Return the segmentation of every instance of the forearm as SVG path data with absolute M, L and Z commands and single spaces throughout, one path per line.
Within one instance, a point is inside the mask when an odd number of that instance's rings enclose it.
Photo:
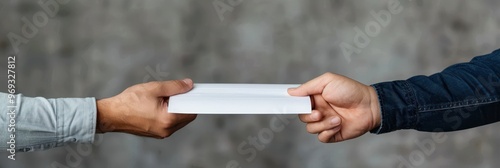
M 495 122 L 500 121 L 500 49 L 490 54 L 474 58 L 471 62 L 454 65 L 446 69 L 442 72 L 429 76 L 416 76 L 406 80 L 380 83 L 372 85 L 378 93 L 381 109 L 382 121 L 380 127 L 371 131 L 374 133 L 384 133 L 401 129 L 414 129 L 422 131 L 430 131 L 435 132 L 460 130 L 479 126 Z
M 73 98 L 47 99 L 40 97 L 33 98 L 16 95 L 15 122 L 15 142 L 16 150 L 23 151 L 28 151 L 43 150 L 64 145 L 70 143 L 92 143 L 94 139 L 96 120 L 96 107 L 94 98 Z M 9 148 L 7 142 L 11 133 L 6 129 L 10 118 L 7 114 L 7 94 L 0 93 L 1 108 L 0 123 L 3 127 L 0 131 L 0 149 L 3 150 Z

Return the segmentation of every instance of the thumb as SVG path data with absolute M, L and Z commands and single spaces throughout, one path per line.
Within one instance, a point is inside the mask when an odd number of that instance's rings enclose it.
M 151 83 L 152 86 L 149 86 L 152 88 L 151 93 L 156 96 L 161 97 L 166 97 L 183 93 L 190 91 L 193 87 L 193 82 L 192 80 L 187 78 L 188 79 L 179 80 L 163 81 Z
M 297 88 L 292 88 L 288 89 L 288 93 L 292 96 L 305 96 L 312 95 L 321 94 L 326 86 L 333 80 L 334 76 L 335 75 L 331 73 L 327 73 L 325 74 L 320 76 L 312 80 L 305 83 Z

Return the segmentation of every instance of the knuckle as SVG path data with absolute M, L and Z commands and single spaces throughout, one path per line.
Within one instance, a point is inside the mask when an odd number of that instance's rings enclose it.
M 143 83 L 135 85 L 124 90 L 124 92 L 142 92 L 147 91 L 147 89 L 151 88 L 152 84 L 151 86 L 150 82 L 146 83 Z
M 156 121 L 159 126 L 159 127 L 164 128 L 168 128 L 172 126 L 173 125 L 175 125 L 175 119 L 173 119 L 173 116 L 169 115 L 161 115 L 157 117 L 157 121 Z
M 162 127 L 166 128 L 170 128 L 171 126 L 175 125 L 175 121 L 170 118 L 165 118 L 167 119 L 163 119 L 161 122 Z
M 162 88 L 163 90 L 162 83 L 159 81 L 152 81 L 150 82 L 149 82 L 145 84 L 144 83 L 144 88 L 151 89 L 149 90 L 153 90 L 157 91 L 155 90 L 163 91 Z
M 329 143 L 328 140 L 319 136 L 318 135 L 318 140 L 323 143 Z
M 312 126 L 308 124 L 306 127 L 307 132 L 311 133 L 312 134 L 316 133 L 315 132 Z
M 160 139 L 164 139 L 169 137 L 173 134 L 169 131 L 163 131 L 158 135 L 162 138 Z
M 306 131 L 309 133 L 311 133 L 310 127 L 307 125 L 306 126 Z
M 143 84 L 146 85 L 152 85 L 157 86 L 155 85 L 159 85 L 162 83 L 159 81 L 151 81 Z
M 151 87 L 158 86 L 158 82 L 156 81 L 149 81 L 151 82 L 144 83 L 137 85 L 140 86 L 142 88 L 147 88 Z
M 330 77 L 334 75 L 334 74 L 330 72 L 327 72 L 323 74 L 323 76 L 328 77 Z
M 324 74 L 324 77 L 330 79 L 334 78 L 336 75 L 330 72 L 328 72 Z

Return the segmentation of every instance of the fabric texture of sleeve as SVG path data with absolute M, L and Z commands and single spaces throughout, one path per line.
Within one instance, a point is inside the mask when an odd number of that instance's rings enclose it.
M 40 97 L 26 97 L 20 94 L 15 96 L 16 106 L 9 109 L 8 104 L 8 94 L 4 93 L 0 93 L 0 101 L 1 107 L 0 124 L 3 125 L 3 129 L 0 129 L 0 149 L 5 150 L 11 146 L 5 142 L 10 141 L 10 134 L 15 135 L 15 147 L 16 151 L 28 152 L 48 149 L 65 145 L 69 143 L 93 143 L 96 124 L 96 103 L 95 98 L 68 98 L 48 99 Z M 15 132 L 11 130 L 6 129 L 11 122 L 15 122 Z M 14 110 L 14 115 L 7 115 L 10 110 Z M 13 116 L 14 120 L 10 119 Z
M 476 57 L 469 62 L 454 65 L 447 68 L 443 72 L 428 76 L 417 76 L 404 80 L 379 83 L 372 85 L 377 92 L 381 108 L 381 115 L 382 121 L 380 126 L 370 132 L 380 134 L 402 129 L 415 129 L 420 131 L 437 132 L 441 132 L 461 130 L 484 125 L 500 121 L 500 49 L 490 54 Z

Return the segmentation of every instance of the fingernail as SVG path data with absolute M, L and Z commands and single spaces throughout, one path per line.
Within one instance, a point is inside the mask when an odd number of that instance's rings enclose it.
M 333 117 L 335 118 L 331 119 L 331 124 L 334 125 L 338 125 L 340 122 L 340 118 L 338 117 Z
M 184 79 L 182 81 L 189 85 L 190 85 L 194 82 L 190 79 L 188 78 Z

